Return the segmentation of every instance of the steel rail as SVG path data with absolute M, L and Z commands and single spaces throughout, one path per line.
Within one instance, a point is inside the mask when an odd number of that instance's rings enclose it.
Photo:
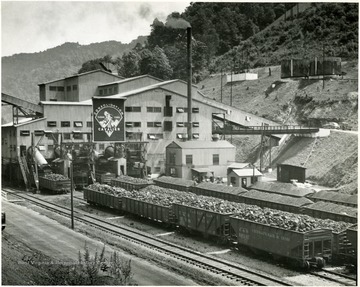
M 175 258 L 206 270 L 213 273 L 221 275 L 236 282 L 249 286 L 272 286 L 276 285 L 289 286 L 293 286 L 289 282 L 274 277 L 259 273 L 259 271 L 253 271 L 229 262 L 207 255 L 202 254 L 184 247 L 179 246 L 143 233 L 126 227 L 121 227 L 115 224 L 109 223 L 85 213 L 76 211 L 74 216 L 77 220 L 114 234 L 137 244 L 140 244 L 149 248 L 171 256 Z M 33 196 L 26 194 L 13 193 L 9 191 L 13 195 L 27 200 L 49 210 L 54 211 L 68 217 L 70 216 L 70 210 L 57 204 L 51 203 Z
M 343 274 L 324 269 L 320 269 L 322 270 L 311 272 L 310 273 L 311 275 L 325 279 L 329 281 L 335 282 L 341 284 L 345 286 L 357 286 L 357 279 L 353 278 Z

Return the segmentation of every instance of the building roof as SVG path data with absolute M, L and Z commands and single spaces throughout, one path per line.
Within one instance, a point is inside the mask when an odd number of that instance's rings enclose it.
M 284 162 L 285 163 L 277 164 L 279 166 L 289 166 L 299 168 L 306 169 L 306 167 L 300 165 L 288 163 Z
M 290 206 L 294 206 L 299 207 L 311 204 L 313 203 L 312 201 L 304 197 L 299 198 L 277 194 L 254 190 L 250 190 L 249 192 L 242 194 L 242 197 L 263 201 L 281 204 Z
M 92 101 L 90 98 L 89 100 L 81 101 L 82 102 L 65 101 L 41 101 L 40 104 L 43 105 L 59 105 L 76 106 L 92 106 Z
M 234 194 L 236 195 L 241 194 L 247 192 L 247 190 L 241 187 L 233 187 L 221 184 L 217 184 L 208 182 L 202 182 L 197 185 L 196 188 L 199 189 L 209 190 L 223 193 Z
M 164 82 L 164 80 L 160 79 L 148 74 L 144 74 L 146 75 L 134 76 L 136 77 L 127 78 L 117 81 L 111 82 L 97 86 L 100 87 L 101 87 L 114 84 L 120 84 L 136 80 L 143 78 L 147 78 L 145 77 L 151 78 L 160 82 Z
M 237 163 L 235 162 L 228 166 L 228 168 L 233 169 L 240 169 L 250 166 L 250 163 Z
M 303 197 L 310 194 L 314 193 L 313 189 L 298 187 L 290 183 L 285 183 L 276 181 L 272 182 L 263 182 L 259 181 L 261 182 L 257 182 L 251 186 L 251 189 L 254 189 L 267 192 L 274 193 L 296 197 Z
M 233 172 L 240 177 L 250 177 L 255 175 L 256 176 L 262 176 L 262 173 L 260 172 L 255 168 L 255 173 L 253 168 L 246 168 L 241 169 L 233 169 L 232 172 Z
M 119 78 L 120 79 L 124 79 L 123 77 L 119 76 L 103 70 L 101 69 L 96 69 L 98 70 L 94 70 L 78 74 L 62 78 L 38 84 L 38 86 L 48 84 L 59 81 L 82 76 L 97 72 L 102 72 Z
M 161 183 L 172 184 L 184 187 L 189 187 L 194 185 L 194 181 L 180 178 L 176 178 L 168 176 L 163 176 L 152 180 L 156 183 L 158 182 Z
M 311 195 L 311 198 L 320 200 L 329 201 L 337 203 L 348 204 L 357 205 L 357 199 L 358 201 L 357 195 L 352 195 L 331 191 L 322 190 Z
M 346 206 L 339 204 L 332 203 L 319 201 L 319 202 L 314 203 L 305 207 L 305 209 L 309 209 L 314 210 L 325 212 L 333 214 L 344 215 L 355 218 L 357 218 L 357 208 L 353 207 Z
M 209 168 L 203 168 L 197 167 L 199 168 L 192 168 L 193 171 L 200 173 L 205 173 L 210 174 L 214 171 Z
M 172 146 L 170 145 L 176 146 L 182 149 L 198 149 L 217 148 L 235 148 L 235 146 L 230 143 L 229 142 L 224 140 L 214 141 L 202 141 L 196 140 L 194 141 L 174 141 L 167 146 L 167 147 Z

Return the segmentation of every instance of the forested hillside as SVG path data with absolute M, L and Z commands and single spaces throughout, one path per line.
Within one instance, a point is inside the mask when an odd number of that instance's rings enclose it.
M 92 59 L 107 56 L 105 55 L 120 56 L 125 52 L 131 50 L 138 43 L 144 43 L 146 37 L 140 37 L 128 44 L 124 44 L 115 41 L 111 41 L 100 43 L 96 43 L 88 45 L 80 45 L 77 43 L 65 43 L 62 45 L 42 52 L 27 54 L 18 54 L 7 57 L 2 57 L 2 92 L 36 103 L 38 102 L 38 84 L 48 81 L 69 76 L 76 74 L 83 63 Z

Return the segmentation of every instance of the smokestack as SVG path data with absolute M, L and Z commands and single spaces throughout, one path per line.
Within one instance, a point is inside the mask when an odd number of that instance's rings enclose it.
M 187 50 L 188 78 L 188 111 L 187 128 L 188 140 L 192 140 L 192 49 L 191 45 L 192 41 L 192 34 L 191 27 L 187 27 Z

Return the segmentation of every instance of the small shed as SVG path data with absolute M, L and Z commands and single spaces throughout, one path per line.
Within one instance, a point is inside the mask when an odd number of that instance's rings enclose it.
M 291 183 L 291 180 L 297 180 L 298 182 L 305 183 L 306 169 L 305 167 L 287 164 L 278 164 L 277 167 L 277 180 L 281 182 Z
M 235 187 L 241 187 L 245 188 L 249 186 L 258 181 L 258 178 L 262 176 L 262 173 L 260 172 L 255 168 L 244 168 L 240 169 L 231 169 L 229 173 L 228 174 L 228 184 L 230 184 Z

